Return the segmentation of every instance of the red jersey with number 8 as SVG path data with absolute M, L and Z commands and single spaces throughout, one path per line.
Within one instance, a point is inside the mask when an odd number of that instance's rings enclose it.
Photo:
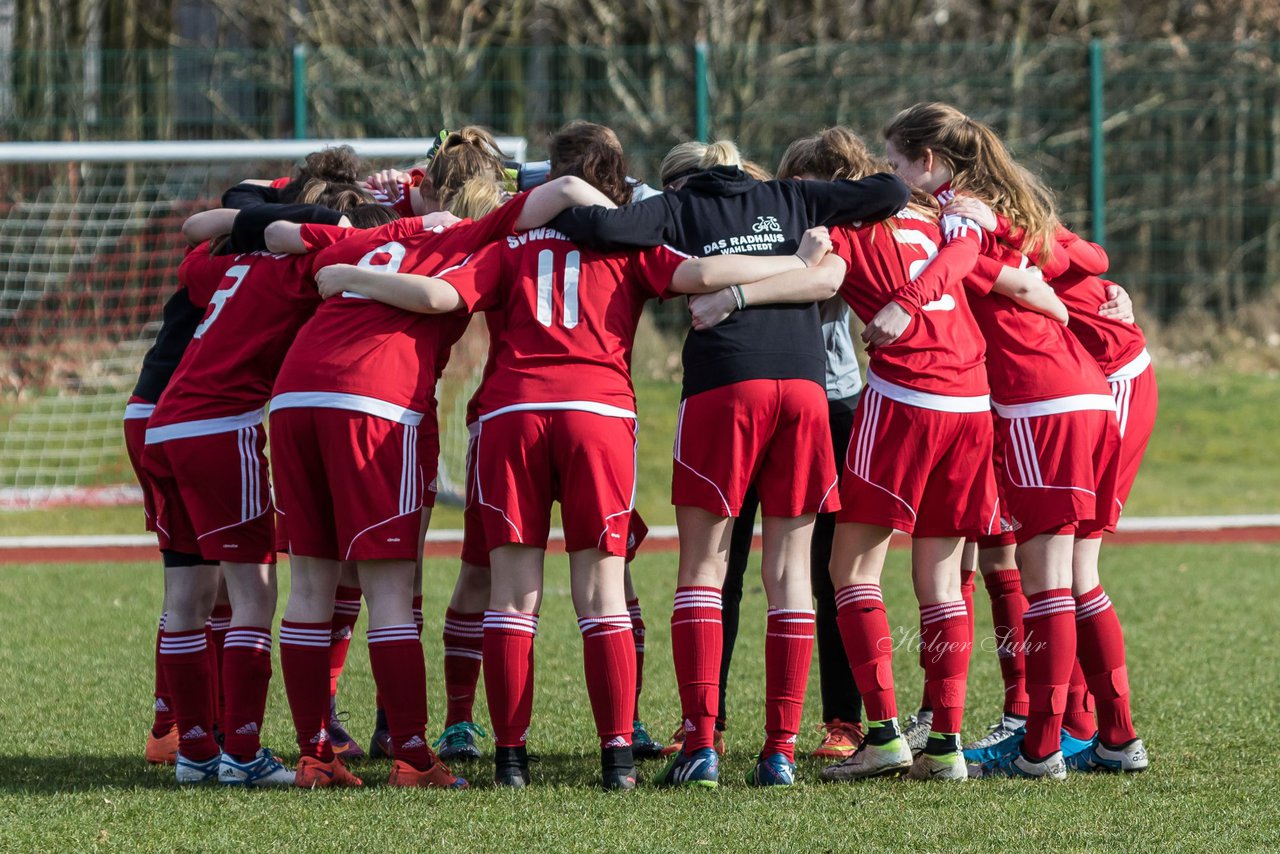
M 298 335 L 276 382 L 274 396 L 291 395 L 292 405 L 316 405 L 350 409 L 396 418 L 382 403 L 420 415 L 434 411 L 436 383 L 447 362 L 451 348 L 465 330 L 470 315 L 460 312 L 444 315 L 416 314 L 349 292 L 327 300 Z M 303 226 L 302 237 L 311 248 L 327 247 L 316 253 L 316 269 L 332 264 L 345 263 L 386 271 L 430 275 L 459 262 L 491 242 L 511 233 L 528 196 L 523 193 L 478 221 L 465 220 L 440 231 L 423 231 L 421 218 L 403 219 L 369 231 L 314 225 Z
M 666 246 L 608 255 L 581 248 L 552 228 L 539 228 L 499 241 L 441 277 L 457 289 L 471 311 L 502 311 L 502 337 L 492 352 L 472 407 L 479 419 L 512 409 L 574 409 L 634 418 L 635 398 L 630 375 L 631 353 L 639 317 L 647 300 L 666 295 L 676 268 L 689 257 Z

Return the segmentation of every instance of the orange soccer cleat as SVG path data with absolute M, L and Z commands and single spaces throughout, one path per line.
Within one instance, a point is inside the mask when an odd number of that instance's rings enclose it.
M 174 765 L 176 761 L 179 738 L 178 730 L 175 723 L 163 736 L 158 737 L 149 731 L 145 754 L 145 758 L 148 763 L 156 765 Z
M 470 787 L 465 779 L 455 776 L 443 762 L 437 760 L 426 771 L 419 771 L 407 762 L 395 759 L 388 780 L 388 786 L 406 787 L 456 789 L 465 789 Z
M 323 762 L 314 757 L 306 756 L 300 758 L 295 774 L 295 786 L 308 789 L 334 787 L 358 787 L 363 785 L 361 780 L 350 772 L 341 761 L 336 758 L 329 762 Z
M 682 725 L 673 733 L 669 742 L 661 751 L 660 756 L 669 756 L 684 749 L 685 732 Z M 726 748 L 723 730 L 716 729 L 713 738 L 713 746 L 717 754 L 724 757 Z
M 810 755 L 815 758 L 843 759 L 852 755 L 865 738 L 861 723 L 849 723 L 836 718 L 829 722 L 820 724 L 819 728 L 825 731 L 822 742 Z

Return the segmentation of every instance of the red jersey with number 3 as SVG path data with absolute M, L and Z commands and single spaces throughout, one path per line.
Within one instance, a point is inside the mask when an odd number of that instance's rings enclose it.
M 689 257 L 666 246 L 607 255 L 580 248 L 555 229 L 540 228 L 501 240 L 441 277 L 455 287 L 470 309 L 502 312 L 502 338 L 494 348 L 473 404 L 479 419 L 512 407 L 523 409 L 575 409 L 634 418 L 635 398 L 630 375 L 631 354 L 638 320 L 647 300 L 666 295 L 676 268 Z
M 275 377 L 293 338 L 321 302 L 311 277 L 312 259 L 308 256 L 274 255 L 267 252 L 220 256 L 210 255 L 207 243 L 187 255 L 179 269 L 179 276 L 193 291 L 220 282 L 179 366 L 149 419 L 148 430 L 171 424 L 243 415 L 267 404 Z
M 422 414 L 435 409 L 435 385 L 447 362 L 451 348 L 465 330 L 470 316 L 463 312 L 440 315 L 412 313 L 353 293 L 328 298 L 296 338 L 275 385 L 274 395 L 307 393 L 315 404 L 387 414 L 377 403 L 363 405 L 366 398 Z M 443 230 L 423 231 L 421 217 L 404 219 L 367 231 L 316 225 L 304 225 L 301 235 L 309 247 L 321 248 L 316 257 L 316 269 L 332 264 L 344 263 L 388 271 L 429 275 L 459 263 L 484 246 L 512 232 L 528 193 L 519 196 L 477 221 L 465 220 Z
M 984 363 L 986 345 L 963 292 L 968 270 L 963 260 L 953 264 L 954 253 L 939 254 L 941 238 L 937 220 L 907 208 L 883 224 L 830 229 L 834 252 L 849 264 L 840 294 L 862 321 L 867 324 L 905 284 L 927 276 L 937 278 L 937 295 L 918 309 L 903 336 L 887 346 L 869 348 L 869 372 L 876 378 L 906 389 L 955 398 L 985 397 L 989 391 Z

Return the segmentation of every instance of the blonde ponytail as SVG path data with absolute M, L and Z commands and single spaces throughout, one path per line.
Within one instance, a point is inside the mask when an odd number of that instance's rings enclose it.
M 660 169 L 660 179 L 664 187 L 685 174 L 720 166 L 743 166 L 743 158 L 735 143 L 728 140 L 720 140 L 710 144 L 694 141 L 681 143 L 673 147 L 663 159 Z

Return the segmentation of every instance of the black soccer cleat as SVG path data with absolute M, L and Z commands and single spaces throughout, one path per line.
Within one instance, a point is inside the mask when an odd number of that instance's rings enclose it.
M 495 785 L 499 787 L 518 788 L 524 788 L 530 784 L 529 761 L 526 747 L 497 747 L 495 751 Z
M 612 791 L 635 789 L 637 782 L 637 776 L 633 751 L 631 746 L 601 748 L 602 785 L 604 789 Z

